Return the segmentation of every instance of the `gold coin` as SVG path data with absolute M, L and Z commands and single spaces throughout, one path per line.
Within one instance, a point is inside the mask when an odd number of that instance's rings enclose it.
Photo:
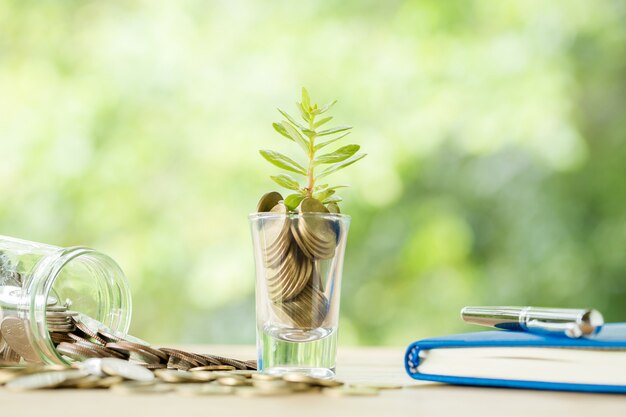
M 285 258 L 284 264 L 277 274 L 268 278 L 268 289 L 270 297 L 273 301 L 286 301 L 295 297 L 302 291 L 307 284 L 313 267 L 312 263 L 305 257 L 300 254 L 294 247 L 287 258 Z
M 222 377 L 228 377 L 235 376 L 236 378 L 247 379 L 246 377 L 234 374 L 233 375 L 233 371 L 229 371 L 231 370 L 227 371 L 212 371 L 212 372 L 215 376 L 219 378 Z
M 4 384 L 15 378 L 19 377 L 21 374 L 21 370 L 18 368 L 0 368 L 0 385 Z
M 62 342 L 55 347 L 58 353 L 68 358 L 78 361 L 82 361 L 88 358 L 92 358 L 101 357 L 99 353 L 94 350 L 90 348 L 73 343 Z
M 250 385 L 250 383 L 246 378 L 235 376 L 237 375 L 231 375 L 233 376 L 228 376 L 220 377 L 217 379 L 217 383 L 224 386 L 229 386 L 233 387 L 244 386 Z
M 155 376 L 159 379 L 165 382 L 177 383 L 182 382 L 208 382 L 213 380 L 217 378 L 213 373 L 205 371 L 197 371 L 193 372 L 180 370 L 164 369 L 159 369 L 154 371 Z
M 168 363 L 171 361 L 173 365 L 179 364 L 181 365 L 185 365 L 187 369 L 194 367 L 203 366 L 209 364 L 207 358 L 197 354 L 177 349 L 169 348 L 160 348 L 160 350 L 164 352 L 170 356 Z M 172 362 L 172 358 L 177 358 L 183 362 L 173 361 Z
M 135 364 L 132 364 L 124 360 L 113 358 L 103 358 L 101 362 L 101 368 L 104 373 L 110 376 L 119 376 L 134 381 L 147 382 L 155 380 L 154 374 L 149 370 Z
M 278 380 L 253 380 L 253 386 L 261 390 L 268 390 L 283 389 L 288 387 L 288 382 L 279 378 Z
M 281 380 L 283 378 L 279 375 L 277 375 L 260 372 L 255 373 L 250 377 L 254 380 L 273 381 Z
M 294 392 L 307 392 L 318 391 L 321 389 L 320 388 L 314 385 L 302 382 L 289 382 L 288 385 L 289 389 L 290 389 Z
M 235 390 L 235 395 L 243 397 L 266 397 L 287 395 L 291 394 L 293 391 L 286 387 L 271 389 L 272 390 L 265 389 L 261 389 L 254 387 L 240 387 Z
M 284 252 L 272 259 L 266 264 L 269 271 L 274 271 L 273 275 L 275 276 L 280 274 L 281 270 L 293 262 L 296 255 L 296 251 L 294 249 L 291 245 L 286 248 Z
M 28 336 L 25 321 L 17 317 L 5 317 L 0 324 L 1 333 L 5 343 L 15 352 L 24 359 L 29 362 L 41 363 L 43 362 L 33 347 Z
M 276 216 L 272 216 L 264 219 L 261 228 L 262 237 L 264 245 L 263 246 L 266 253 L 266 257 L 268 262 L 285 250 L 285 246 L 289 239 L 289 228 L 290 222 L 288 217 L 286 216 L 287 210 L 284 204 L 280 203 L 271 208 L 271 213 L 276 214 Z
M 110 342 L 106 344 L 106 348 L 120 355 L 123 355 L 123 358 L 129 358 L 135 362 L 149 364 L 159 364 L 163 360 L 168 360 L 168 356 L 159 351 L 146 346 L 121 341 L 119 342 Z M 112 354 L 107 356 L 113 356 Z
M 306 200 L 306 204 L 302 205 L 300 211 L 301 215 L 291 223 L 291 232 L 294 238 L 306 256 L 316 259 L 329 259 L 334 256 L 337 240 L 337 235 L 332 219 L 323 215 L 329 213 L 326 209 L 319 201 L 312 199 Z
M 364 382 L 362 383 L 358 383 L 350 384 L 350 387 L 355 388 L 365 388 L 381 390 L 391 390 L 402 389 L 404 386 L 400 384 L 386 383 L 372 383 Z
M 322 392 L 326 395 L 335 397 L 352 396 L 375 396 L 380 392 L 376 389 L 370 388 L 362 388 L 346 386 L 335 388 L 325 388 Z
M 13 350 L 10 346 L 6 345 L 3 350 L 2 353 L 2 362 L 7 363 L 14 363 L 16 364 L 20 362 L 21 358 L 21 357 L 17 352 Z
M 300 211 L 310 213 L 315 212 L 324 213 L 328 213 L 328 210 L 319 200 L 309 197 L 303 199 L 300 205 Z
M 259 213 L 267 212 L 271 210 L 276 204 L 284 198 L 279 192 L 273 191 L 268 192 L 270 193 L 263 194 L 256 207 L 256 211 Z
M 291 300 L 286 302 L 272 304 L 273 309 L 278 316 L 284 320 L 290 322 L 294 325 L 301 328 L 315 328 L 320 326 L 326 317 L 329 306 L 328 300 L 322 292 L 308 285 L 298 296 Z
M 311 287 L 323 293 L 325 290 L 325 286 L 322 278 L 322 274 L 321 274 L 319 261 L 313 261 L 313 269 L 311 274 L 310 283 Z
M 231 386 L 227 386 L 211 384 L 179 384 L 174 387 L 178 393 L 185 396 L 199 396 L 222 395 L 228 395 L 234 393 L 235 389 Z
M 230 371 L 231 374 L 233 374 L 241 376 L 248 379 L 251 378 L 252 378 L 253 375 L 257 373 L 257 371 L 253 370 L 243 370 L 240 369 L 236 370 Z
M 327 388 L 334 388 L 339 387 L 344 385 L 344 382 L 339 381 L 334 379 L 331 379 L 319 378 L 316 383 L 316 385 Z
M 110 388 L 111 386 L 119 384 L 123 382 L 125 380 L 121 377 L 117 376 L 108 376 L 104 377 L 100 377 L 98 383 L 98 387 L 103 388 Z
M 257 212 L 269 212 L 279 201 L 283 200 L 282 195 L 277 192 L 273 191 L 267 193 L 262 196 L 258 203 L 257 208 Z
M 326 206 L 329 212 L 335 214 L 340 214 L 340 209 L 337 203 L 331 202 L 332 203 L 328 203 Z
M 284 258 L 290 250 L 292 243 L 292 238 L 291 233 L 289 227 L 290 221 L 288 220 L 284 223 L 288 226 L 284 232 L 284 236 L 282 236 L 273 244 L 269 246 L 265 249 L 265 266 L 269 268 L 277 268 L 282 262 Z
M 309 281 L 313 267 L 312 263 L 306 258 L 301 258 L 299 264 L 299 268 L 297 272 L 287 284 L 282 291 L 281 297 L 283 301 L 287 301 L 292 299 L 303 291 Z
M 117 393 L 126 394 L 160 394 L 170 392 L 174 390 L 174 386 L 167 384 L 149 382 L 129 381 L 118 384 L 112 386 L 110 390 Z
M 139 353 L 144 354 L 146 353 L 157 357 L 163 361 L 168 361 L 168 355 L 156 348 L 151 347 L 147 345 L 142 344 L 126 340 L 119 341 L 121 342 L 116 342 L 116 346 L 120 348 Z
M 297 259 L 296 261 L 297 252 L 291 248 L 290 249 L 281 261 L 277 268 L 271 268 L 275 271 L 272 275 L 269 274 L 267 279 L 269 283 L 280 282 L 292 274 L 297 266 Z
M 332 220 L 323 215 L 312 213 L 303 213 L 301 218 L 298 219 L 298 229 L 302 236 L 306 239 L 308 244 L 321 249 L 334 246 L 336 242 L 336 234 L 333 225 Z
M 290 227 L 291 233 L 295 241 L 300 249 L 308 258 L 313 259 L 314 255 L 309 251 L 307 242 L 305 240 L 301 235 L 297 225 L 301 219 L 299 219 L 293 222 L 292 222 Z
M 99 382 L 101 378 L 93 375 L 88 375 L 80 379 L 69 381 L 71 383 L 65 383 L 61 385 L 61 387 L 68 388 L 86 389 L 99 388 Z
M 319 379 L 305 374 L 299 373 L 287 373 L 282 376 L 282 380 L 289 382 L 303 383 L 310 384 L 315 384 L 318 380 Z
M 87 373 L 79 370 L 70 369 L 72 370 L 58 371 L 49 371 L 38 373 L 33 373 L 18 377 L 11 380 L 4 385 L 7 389 L 19 391 L 52 388 L 59 386 L 69 380 L 82 378 L 89 375 Z
M 330 220 L 316 217 L 308 216 L 298 219 L 298 233 L 302 244 L 306 246 L 308 252 L 316 259 L 329 259 L 333 257 L 335 253 L 336 243 L 336 235 Z
M 237 369 L 233 366 L 229 365 L 206 365 L 208 366 L 203 366 L 195 367 L 188 370 L 192 372 L 205 371 L 234 371 Z

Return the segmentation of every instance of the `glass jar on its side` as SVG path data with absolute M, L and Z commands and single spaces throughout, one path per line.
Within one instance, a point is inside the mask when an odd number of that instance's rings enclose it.
M 66 317 L 63 312 L 86 315 L 102 323 L 114 331 L 126 334 L 130 326 L 131 314 L 131 296 L 129 284 L 122 270 L 110 257 L 87 247 L 75 247 L 63 248 L 4 236 L 0 236 L 0 362 L 9 363 L 23 361 L 50 364 L 67 364 L 68 360 L 57 352 L 49 330 L 54 326 L 61 327 L 66 325 L 58 322 Z

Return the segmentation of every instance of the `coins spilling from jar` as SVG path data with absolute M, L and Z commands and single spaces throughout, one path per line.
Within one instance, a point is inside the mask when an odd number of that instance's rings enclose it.
M 46 323 L 50 338 L 58 354 L 70 362 L 81 362 L 94 358 L 108 358 L 121 360 L 140 367 L 150 369 L 170 369 L 187 370 L 200 367 L 217 367 L 221 370 L 229 369 L 238 370 L 256 370 L 256 361 L 243 361 L 214 355 L 193 353 L 177 349 L 153 347 L 147 342 L 132 336 L 119 333 L 109 328 L 102 323 L 84 314 L 69 310 L 68 304 L 47 306 Z M 26 327 L 29 321 L 15 316 L 4 317 L 0 325 L 0 362 L 12 365 L 20 363 L 22 359 L 30 363 L 39 363 L 43 362 L 33 346 Z
M 339 225 L 330 215 L 329 210 L 318 200 L 311 198 L 304 198 L 300 204 L 298 216 L 290 216 L 280 194 L 275 191 L 263 195 L 257 206 L 257 211 L 270 213 L 261 225 L 261 231 L 267 291 L 274 311 L 280 319 L 299 328 L 310 329 L 321 326 L 328 313 L 329 302 L 321 275 L 321 262 L 334 258 L 339 238 Z

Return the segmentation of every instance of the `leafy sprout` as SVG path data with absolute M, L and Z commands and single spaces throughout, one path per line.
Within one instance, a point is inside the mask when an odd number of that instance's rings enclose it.
M 277 184 L 294 192 L 286 197 L 284 202 L 289 210 L 295 210 L 304 198 L 312 197 L 327 205 L 332 203 L 336 204 L 342 200 L 336 193 L 338 189 L 348 186 L 323 184 L 318 185 L 318 181 L 333 173 L 353 164 L 367 155 L 359 152 L 361 146 L 354 144 L 345 145 L 326 153 L 320 151 L 350 134 L 351 126 L 322 127 L 332 120 L 332 116 L 325 115 L 337 102 L 336 100 L 321 107 L 312 103 L 309 94 L 303 87 L 301 101 L 296 103 L 302 122 L 280 109 L 277 109 L 285 119 L 278 123 L 272 123 L 273 128 L 285 138 L 297 144 L 306 155 L 307 166 L 303 166 L 286 155 L 267 149 L 260 150 L 260 154 L 270 163 L 283 170 L 298 175 L 298 180 L 286 172 L 269 177 Z M 304 176 L 303 183 L 299 182 Z

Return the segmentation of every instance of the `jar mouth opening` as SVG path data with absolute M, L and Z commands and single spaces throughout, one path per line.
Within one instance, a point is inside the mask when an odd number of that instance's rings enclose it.
M 117 264 L 108 256 L 87 247 L 70 247 L 53 253 L 41 259 L 28 277 L 21 303 L 22 311 L 26 312 L 28 334 L 31 344 L 45 363 L 67 364 L 71 363 L 57 352 L 49 332 L 49 324 L 47 318 L 48 300 L 52 293 L 61 305 L 64 301 L 56 294 L 71 294 L 70 301 L 73 297 L 82 298 L 81 295 L 87 294 L 83 299 L 78 300 L 80 305 L 70 305 L 67 310 L 78 310 L 91 307 L 91 311 L 108 326 L 125 334 L 129 329 L 132 309 L 130 292 L 125 276 Z M 81 283 L 80 288 L 73 288 L 72 283 Z M 72 274 L 67 272 L 74 269 Z

